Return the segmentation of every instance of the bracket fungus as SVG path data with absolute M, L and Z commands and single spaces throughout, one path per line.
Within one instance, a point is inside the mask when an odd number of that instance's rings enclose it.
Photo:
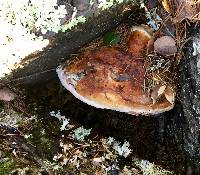
M 127 50 L 119 46 L 105 47 L 97 48 L 91 51 L 86 52 L 80 56 L 78 60 L 71 61 L 71 62 L 57 68 L 57 74 L 63 86 L 77 98 L 87 104 L 96 107 L 96 108 L 107 109 L 128 113 L 134 115 L 141 114 L 146 115 L 162 113 L 173 108 L 174 104 L 174 90 L 170 91 L 171 95 L 165 93 L 169 88 L 165 87 L 162 93 L 158 92 L 159 98 L 154 99 L 148 92 L 144 91 L 144 84 L 146 68 L 144 55 L 145 55 L 148 42 L 153 34 L 144 26 L 137 26 L 132 28 L 127 44 Z

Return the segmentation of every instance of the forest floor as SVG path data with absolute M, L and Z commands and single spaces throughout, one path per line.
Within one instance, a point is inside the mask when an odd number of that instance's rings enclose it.
M 82 174 L 110 174 L 114 175 L 123 174 L 175 174 L 185 171 L 185 163 L 183 157 L 176 149 L 173 144 L 167 145 L 167 140 L 163 141 L 163 133 L 159 131 L 159 120 L 155 117 L 135 117 L 107 110 L 99 110 L 81 103 L 60 86 L 58 82 L 50 83 L 50 84 L 32 89 L 26 90 L 21 94 L 26 94 L 24 99 L 21 95 L 20 100 L 12 104 L 7 103 L 1 104 L 0 137 L 1 141 L 0 174 Z
M 184 172 L 186 168 L 184 156 L 180 154 L 175 144 L 163 129 L 162 123 L 164 119 L 156 116 L 146 117 L 148 116 L 132 116 L 125 114 L 108 110 L 100 110 L 82 103 L 66 90 L 61 85 L 57 79 L 44 85 L 34 85 L 36 86 L 17 89 L 11 89 L 18 95 L 13 102 L 5 102 L 1 103 L 0 133 L 0 138 L 3 144 L 0 147 L 1 151 L 0 158 L 1 163 L 0 174 L 84 174 L 90 175 L 110 174 L 115 175 L 122 174 L 126 175 L 137 174 L 149 174 L 153 175 L 160 174 L 174 174 Z M 125 43 L 126 37 L 132 24 L 129 19 L 128 22 L 120 25 L 114 32 L 121 37 L 121 44 Z M 100 46 L 103 42 L 104 38 L 100 37 L 91 43 L 82 48 L 80 52 Z M 76 54 L 71 57 L 76 57 Z

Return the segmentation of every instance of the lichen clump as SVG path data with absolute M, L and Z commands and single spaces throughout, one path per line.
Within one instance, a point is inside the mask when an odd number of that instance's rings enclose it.
M 111 7 L 115 4 L 117 3 L 120 4 L 127 1 L 135 1 L 133 0 L 99 0 L 99 2 L 100 2 L 98 7 L 103 9 L 103 10 L 107 9 Z
M 73 14 L 69 21 L 60 22 L 68 15 L 65 5 L 58 5 L 56 0 L 22 0 L 18 1 L 12 0 L 5 0 L 0 2 L 0 50 L 1 54 L 0 61 L 1 67 L 0 74 L 0 78 L 11 72 L 11 70 L 15 68 L 14 64 L 20 62 L 22 58 L 36 51 L 40 51 L 49 44 L 49 40 L 43 38 L 43 35 L 48 34 L 49 31 L 52 34 L 58 33 L 59 31 L 64 32 L 69 29 L 75 26 L 81 22 L 85 22 L 85 17 L 81 16 L 75 17 L 77 16 Z

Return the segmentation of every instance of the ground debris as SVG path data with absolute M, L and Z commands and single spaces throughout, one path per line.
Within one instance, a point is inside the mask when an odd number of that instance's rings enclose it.
M 200 4 L 200 2 L 199 1 L 181 0 L 176 0 L 172 1 L 175 6 L 176 10 L 175 11 L 175 17 L 173 18 L 173 22 L 176 23 L 178 22 L 179 23 L 186 19 L 188 19 L 195 22 L 195 21 L 199 20 Z

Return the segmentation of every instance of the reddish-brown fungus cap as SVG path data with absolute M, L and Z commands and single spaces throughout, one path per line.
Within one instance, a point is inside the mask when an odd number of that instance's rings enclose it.
M 145 74 L 144 60 L 141 59 L 143 51 L 146 47 L 148 40 L 146 39 L 151 37 L 144 29 L 143 31 L 141 26 L 138 30 L 134 30 L 129 40 L 129 50 L 128 52 L 118 47 L 101 48 L 97 48 L 90 52 L 88 52 L 81 56 L 79 60 L 65 66 L 61 66 L 57 68 L 57 72 L 60 79 L 64 87 L 70 91 L 75 97 L 88 104 L 94 106 L 98 108 L 109 109 L 132 114 L 143 114 L 147 115 L 160 113 L 171 109 L 174 106 L 164 98 L 158 102 L 154 103 L 148 93 L 143 91 L 143 86 Z M 134 49 L 133 44 L 136 39 L 140 49 Z M 137 59 L 139 55 L 140 59 Z
M 133 56 L 138 57 L 142 57 L 146 51 L 146 49 L 148 42 L 150 39 L 152 34 L 151 33 L 150 29 L 145 26 L 133 26 L 131 32 L 132 30 L 130 37 L 129 36 L 128 47 L 129 47 L 128 50 Z

